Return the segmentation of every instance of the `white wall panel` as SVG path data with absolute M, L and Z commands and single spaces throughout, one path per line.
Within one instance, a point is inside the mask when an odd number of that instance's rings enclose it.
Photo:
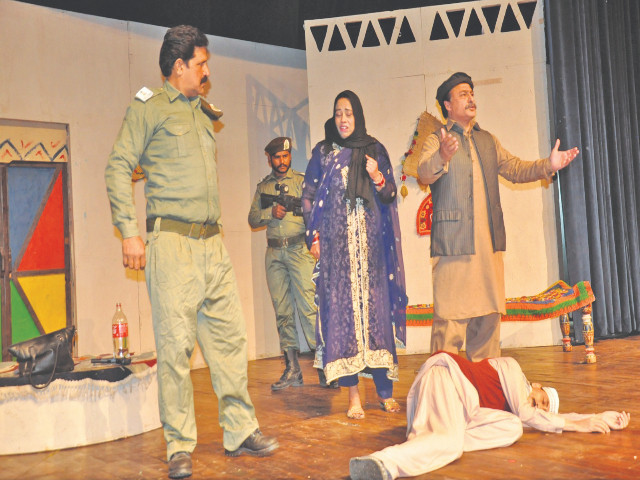
M 464 71 L 474 79 L 479 124 L 496 135 L 508 150 L 528 161 L 548 156 L 552 146 L 549 129 L 542 1 L 517 2 L 512 0 L 483 0 L 472 2 L 310 21 L 305 22 L 311 134 L 312 145 L 323 138 L 323 123 L 331 114 L 333 100 L 340 91 L 351 88 L 362 100 L 369 133 L 379 139 L 388 148 L 399 185 L 403 155 L 409 148 L 418 116 L 426 109 L 438 117 L 439 112 L 435 96 L 437 88 L 453 72 Z M 502 180 L 500 188 L 507 232 L 507 251 L 505 255 L 506 292 L 508 297 L 534 294 L 543 290 L 558 279 L 559 272 L 554 205 L 554 187 L 546 182 L 518 185 Z M 408 178 L 409 195 L 399 203 L 408 294 L 411 304 L 432 303 L 431 263 L 429 257 L 429 237 L 419 237 L 416 232 L 416 213 L 425 194 L 410 177 Z M 364 46 L 365 31 L 371 25 L 377 35 L 380 46 Z M 362 24 L 357 43 L 353 46 L 346 25 Z M 342 35 L 345 49 L 330 48 L 335 29 Z M 385 19 L 396 19 L 388 42 L 381 27 Z M 410 338 L 408 351 L 425 351 L 424 345 L 414 345 Z M 407 24 L 415 42 L 398 44 L 399 39 L 407 39 Z M 316 36 L 326 26 L 324 42 L 316 42 Z

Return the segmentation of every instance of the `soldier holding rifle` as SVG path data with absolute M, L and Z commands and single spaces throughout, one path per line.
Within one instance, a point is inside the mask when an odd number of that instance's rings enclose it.
M 252 228 L 266 227 L 268 247 L 266 252 L 265 263 L 267 281 L 274 308 L 281 349 L 284 353 L 285 369 L 280 379 L 271 386 L 272 390 L 280 390 L 292 386 L 303 386 L 302 372 L 297 358 L 300 350 L 295 319 L 295 310 L 297 309 L 304 336 L 310 349 L 315 350 L 316 343 L 315 334 L 316 307 L 314 301 L 315 288 L 312 279 L 315 260 L 309 252 L 305 243 L 305 226 L 300 205 L 300 199 L 304 178 L 303 174 L 291 169 L 291 139 L 287 137 L 279 137 L 272 140 L 265 148 L 265 153 L 272 171 L 259 183 L 249 212 L 248 221 Z M 322 370 L 318 371 L 321 386 L 328 386 Z M 331 387 L 338 387 L 335 382 Z

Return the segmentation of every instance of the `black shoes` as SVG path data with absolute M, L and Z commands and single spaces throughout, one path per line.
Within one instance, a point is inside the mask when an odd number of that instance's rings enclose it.
M 225 450 L 225 456 L 235 457 L 245 454 L 260 457 L 270 456 L 279 446 L 279 445 L 275 437 L 270 437 L 263 435 L 259 429 L 256 429 L 250 436 L 246 438 L 239 448 L 233 451 Z
M 168 476 L 172 479 L 180 479 L 192 476 L 192 466 L 191 455 L 187 452 L 182 451 L 173 454 L 170 459 L 169 464 L 169 471 Z
M 392 480 L 391 475 L 380 460 L 371 456 L 366 456 L 362 457 L 355 457 L 350 459 L 349 468 L 350 476 L 352 480 Z
M 285 369 L 280 379 L 271 385 L 271 390 L 275 391 L 284 389 L 291 386 L 303 386 L 303 380 L 301 368 L 298 361 L 298 350 L 291 348 L 284 351 Z

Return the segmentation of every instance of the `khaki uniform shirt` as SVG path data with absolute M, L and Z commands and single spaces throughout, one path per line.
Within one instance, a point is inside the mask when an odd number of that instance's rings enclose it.
M 292 212 L 286 212 L 285 217 L 280 220 L 272 216 L 272 204 L 265 208 L 261 208 L 261 194 L 278 195 L 275 187 L 277 183 L 287 185 L 289 189 L 287 194 L 300 199 L 302 192 L 302 185 L 304 181 L 304 175 L 290 168 L 284 178 L 278 179 L 271 173 L 264 178 L 258 185 L 249 211 L 248 222 L 252 228 L 258 228 L 267 225 L 267 238 L 282 238 L 296 236 L 305 232 L 305 224 L 302 216 L 294 216 Z
M 213 223 L 219 220 L 220 214 L 219 194 L 217 181 L 216 150 L 212 121 L 202 110 L 200 97 L 188 99 L 167 81 L 162 88 L 152 90 L 152 95 L 146 99 L 140 92 L 129 106 L 120 131 L 108 160 L 105 176 L 108 195 L 111 203 L 113 223 L 125 239 L 139 235 L 131 184 L 131 175 L 136 166 L 140 165 L 146 177 L 145 189 L 147 217 L 164 217 L 194 223 Z

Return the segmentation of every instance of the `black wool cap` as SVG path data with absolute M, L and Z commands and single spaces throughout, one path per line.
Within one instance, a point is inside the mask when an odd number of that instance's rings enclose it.
M 457 72 L 452 75 L 439 86 L 436 94 L 436 98 L 440 105 L 442 112 L 446 119 L 448 115 L 444 102 L 446 100 L 449 93 L 454 87 L 460 84 L 465 83 L 469 84 L 472 89 L 474 88 L 472 80 L 470 76 L 463 72 Z
M 292 143 L 290 137 L 277 137 L 270 141 L 265 148 L 265 152 L 270 155 L 273 155 L 279 152 L 283 151 L 287 151 L 291 152 L 291 145 Z

